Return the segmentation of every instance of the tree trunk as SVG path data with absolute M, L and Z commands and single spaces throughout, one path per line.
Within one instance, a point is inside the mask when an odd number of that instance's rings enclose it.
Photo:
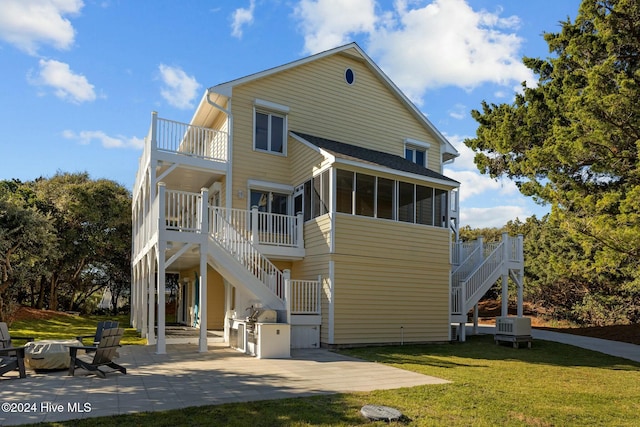
M 57 310 L 57 291 L 56 293 L 57 287 L 57 273 L 54 273 L 51 278 L 50 283 L 49 304 L 49 309 L 54 311 Z
M 46 279 L 44 275 L 40 277 L 39 284 L 39 290 L 37 304 L 37 308 L 41 310 L 43 309 L 44 302 L 45 298 L 45 287 Z

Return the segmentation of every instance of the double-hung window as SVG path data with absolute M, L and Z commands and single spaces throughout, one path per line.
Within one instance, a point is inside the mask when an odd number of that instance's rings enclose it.
M 407 138 L 405 141 L 405 159 L 424 167 L 427 167 L 428 163 L 428 151 L 431 144 L 424 142 L 415 140 Z
M 261 100 L 256 100 L 254 104 L 255 105 L 254 126 L 254 149 L 267 152 L 286 155 L 287 123 L 287 119 L 288 107 Z

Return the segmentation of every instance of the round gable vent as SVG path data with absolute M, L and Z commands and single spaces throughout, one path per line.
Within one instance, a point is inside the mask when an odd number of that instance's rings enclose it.
M 346 84 L 352 85 L 355 81 L 355 73 L 351 68 L 347 68 L 345 71 L 345 81 L 348 83 Z

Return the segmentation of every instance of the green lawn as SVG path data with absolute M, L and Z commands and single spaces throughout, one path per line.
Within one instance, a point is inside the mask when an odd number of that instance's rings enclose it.
M 392 390 L 291 399 L 197 407 L 181 410 L 89 419 L 62 423 L 40 424 L 54 426 L 128 426 L 132 425 L 179 426 L 305 426 L 390 425 L 382 422 L 370 423 L 358 413 L 364 404 L 388 405 L 401 410 L 408 418 L 392 425 L 432 426 L 639 426 L 640 402 L 640 364 L 594 352 L 557 343 L 535 340 L 531 349 L 495 345 L 491 336 L 469 337 L 466 343 L 432 345 L 360 348 L 343 352 L 350 355 L 450 380 L 451 384 L 422 386 Z M 73 331 L 80 324 L 69 326 L 57 325 Z M 11 331 L 20 330 L 19 325 L 14 324 Z
M 72 339 L 78 336 L 87 335 L 91 335 L 95 333 L 97 323 L 102 320 L 114 320 L 119 322 L 119 326 L 126 329 L 121 344 L 125 345 L 134 344 L 144 344 L 146 341 L 141 338 L 139 333 L 133 328 L 129 327 L 129 315 L 107 316 L 81 316 L 61 315 L 47 319 L 32 320 L 34 319 L 19 320 L 12 323 L 9 329 L 12 336 L 28 337 L 32 337 L 37 340 L 56 339 Z

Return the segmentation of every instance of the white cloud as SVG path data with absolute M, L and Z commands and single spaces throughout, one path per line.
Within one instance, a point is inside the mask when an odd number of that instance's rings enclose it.
M 243 33 L 243 26 L 252 24 L 254 19 L 255 4 L 255 0 L 251 0 L 250 3 L 249 8 L 239 8 L 235 10 L 232 16 L 233 21 L 232 24 L 232 36 L 237 38 L 241 38 Z
M 0 39 L 1 39 L 32 55 L 36 55 L 39 45 L 50 45 L 57 49 L 68 49 L 74 42 L 75 32 L 70 22 L 65 16 L 74 16 L 78 14 L 84 5 L 82 0 L 1 0 L 0 5 Z
M 464 140 L 470 137 L 461 135 L 460 135 L 445 135 L 445 136 L 449 142 L 450 142 L 460 154 L 453 163 L 444 167 L 457 170 L 472 170 L 477 172 L 478 170 L 474 162 L 475 152 L 464 144 Z
M 351 1 L 345 6 L 341 0 L 301 0 L 295 9 L 295 16 L 299 19 L 305 40 L 305 50 L 312 53 L 328 49 L 348 42 L 350 37 L 356 34 L 364 34 L 368 39 L 368 51 L 391 78 L 410 98 L 419 104 L 425 90 L 446 86 L 456 86 L 470 89 L 488 82 L 512 88 L 527 80 L 532 86 L 536 80 L 532 72 L 522 64 L 519 52 L 522 40 L 515 32 L 520 22 L 517 16 L 501 17 L 501 10 L 492 13 L 485 10 L 474 11 L 465 0 L 435 0 L 424 6 L 417 2 L 406 0 L 396 0 L 393 10 L 376 12 L 376 3 L 372 0 Z
M 496 13 L 474 10 L 463 0 L 436 0 L 421 8 L 410 9 L 402 1 L 396 4 L 395 21 L 371 35 L 370 52 L 379 58 L 380 65 L 407 94 L 412 99 L 419 101 L 425 90 L 451 85 L 470 89 L 487 82 L 508 86 L 524 81 L 535 82 L 534 75 L 524 66 L 518 53 L 522 40 L 512 31 L 519 20 L 515 17 L 502 18 Z
M 494 179 L 487 175 L 480 173 L 474 162 L 475 152 L 466 146 L 464 143 L 465 136 L 452 135 L 447 135 L 447 138 L 460 154 L 453 163 L 445 166 L 445 175 L 461 183 L 460 194 L 460 202 L 464 201 L 470 198 L 484 193 L 506 195 L 513 195 L 520 193 L 515 183 L 507 178 Z
M 159 64 L 160 76 L 164 86 L 161 90 L 162 97 L 171 105 L 180 109 L 188 109 L 193 108 L 193 101 L 197 96 L 200 85 L 194 77 L 188 75 L 180 68 Z
M 96 96 L 93 85 L 89 83 L 85 76 L 73 72 L 70 68 L 68 64 L 54 60 L 47 60 L 41 59 L 39 63 L 40 68 L 36 77 L 29 75 L 28 79 L 30 83 L 39 86 L 47 86 L 54 89 L 54 93 L 58 98 L 78 104 L 95 100 Z
M 460 221 L 463 226 L 469 225 L 472 228 L 487 228 L 494 227 L 499 228 L 503 226 L 509 221 L 518 218 L 522 220 L 532 215 L 523 207 L 510 205 L 497 206 L 486 208 L 467 208 L 461 209 L 461 216 Z
M 305 50 L 309 53 L 317 53 L 349 42 L 350 35 L 361 33 L 371 33 L 375 31 L 375 26 L 378 19 L 375 12 L 375 0 L 351 0 L 347 2 L 343 0 L 303 0 L 295 7 L 294 14 L 301 22 L 301 28 L 304 34 L 305 44 Z
M 449 116 L 455 119 L 460 120 L 466 118 L 468 114 L 466 106 L 462 104 L 455 104 L 449 111 Z
M 88 145 L 95 140 L 99 142 L 104 148 L 128 148 L 141 149 L 144 145 L 144 139 L 133 137 L 130 138 L 122 136 L 111 137 L 102 131 L 80 131 L 79 133 L 69 130 L 65 130 L 62 134 L 64 138 L 78 141 L 81 145 Z

